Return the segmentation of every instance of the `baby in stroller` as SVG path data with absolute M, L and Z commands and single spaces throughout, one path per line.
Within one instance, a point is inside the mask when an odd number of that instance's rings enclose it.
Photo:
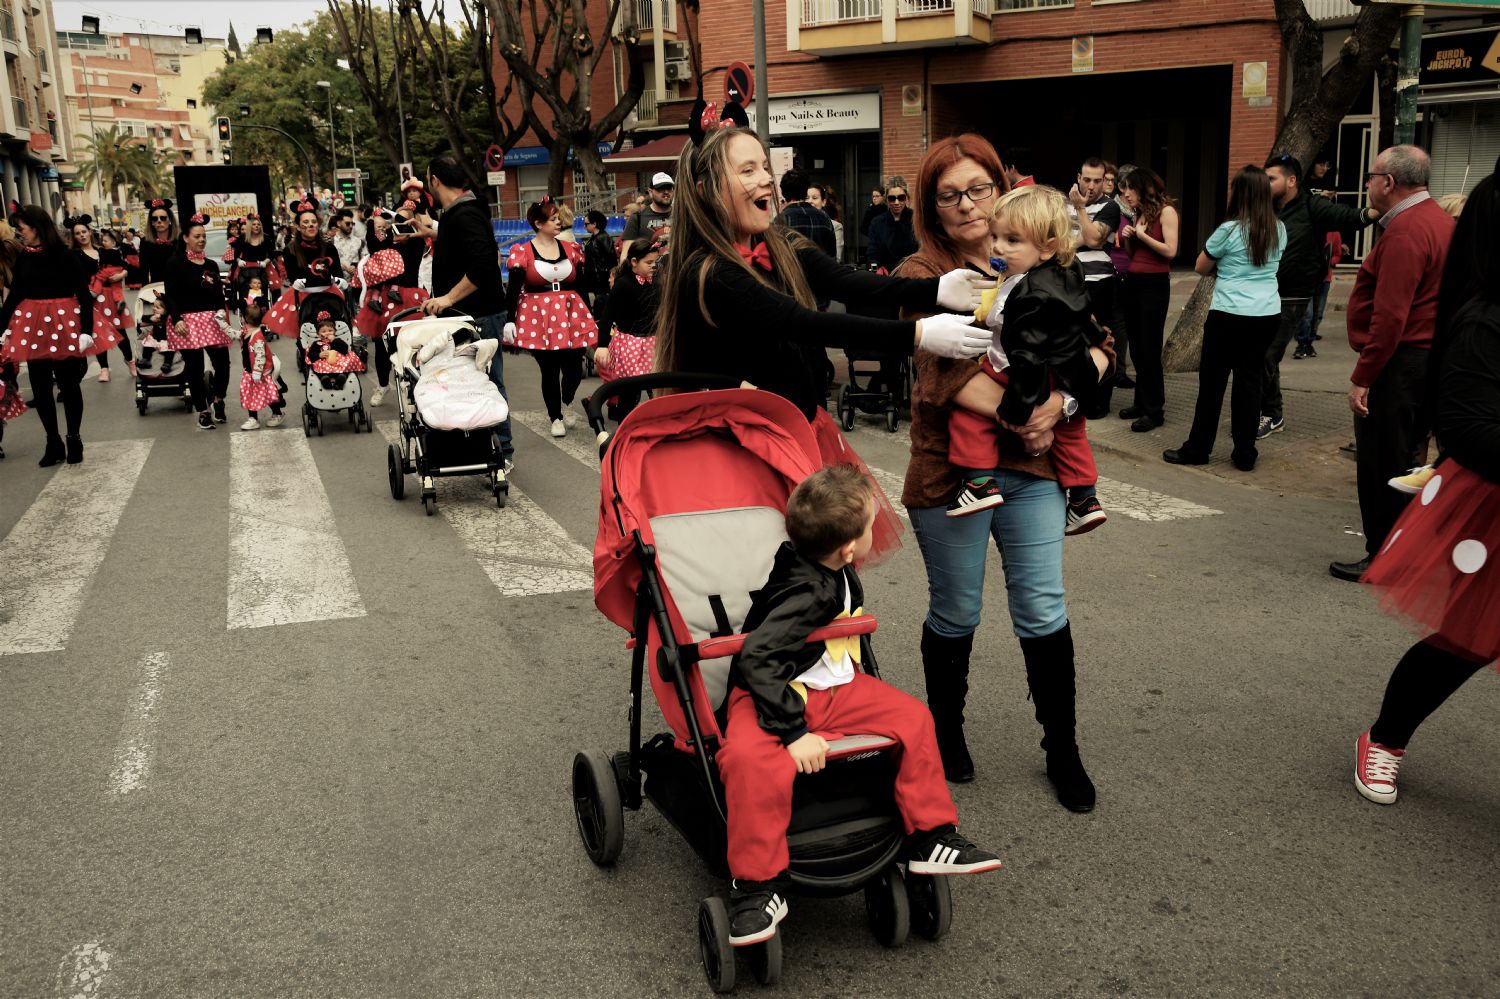
M 346 412 L 355 432 L 373 430 L 362 400 L 362 385 L 358 374 L 365 371 L 366 342 L 350 330 L 342 295 L 335 290 L 327 289 L 303 300 L 300 308 L 302 323 L 299 339 L 298 365 L 304 377 L 305 402 L 303 409 L 304 430 L 309 436 L 314 428 L 322 435 L 322 413 Z
M 794 777 L 823 769 L 830 748 L 822 733 L 858 732 L 889 737 L 901 743 L 894 795 L 906 832 L 905 858 L 912 875 L 974 874 L 1000 868 L 999 857 L 974 845 L 956 831 L 957 814 L 946 784 L 929 711 L 921 702 L 875 677 L 867 635 L 808 644 L 808 635 L 838 619 L 862 614 L 863 591 L 853 565 L 870 551 L 876 509 L 866 479 L 852 466 L 830 466 L 810 475 L 793 492 L 787 504 L 786 529 L 790 541 L 780 548 L 765 586 L 755 593 L 744 627 L 745 643 L 732 664 L 725 745 L 718 758 L 727 803 L 728 861 L 732 879 L 729 944 L 738 947 L 768 941 L 787 912 L 788 826 L 792 818 Z

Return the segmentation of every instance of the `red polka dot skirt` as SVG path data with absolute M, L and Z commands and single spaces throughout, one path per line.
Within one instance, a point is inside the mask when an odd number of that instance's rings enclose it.
M 640 337 L 616 331 L 607 348 L 610 354 L 610 364 L 598 370 L 602 380 L 609 381 L 621 378 L 647 374 L 653 372 L 656 340 L 655 336 Z
M 15 363 L 35 360 L 54 361 L 99 354 L 119 344 L 121 334 L 111 326 L 94 326 L 94 344 L 85 352 L 79 345 L 81 307 L 76 297 L 44 300 L 27 299 L 19 303 L 6 330 L 7 338 L 5 349 L 0 354 L 0 361 Z
M 227 346 L 230 342 L 227 330 L 227 321 L 219 311 L 205 311 L 186 314 L 179 319 L 187 328 L 187 333 L 178 333 L 175 322 L 168 327 L 168 350 L 179 351 L 197 349 L 208 347 Z

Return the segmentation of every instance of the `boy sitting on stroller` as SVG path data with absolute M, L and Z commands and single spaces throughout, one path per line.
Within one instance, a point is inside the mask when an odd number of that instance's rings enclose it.
M 852 564 L 869 553 L 876 508 L 866 479 L 850 465 L 826 466 L 803 481 L 789 498 L 785 525 L 790 541 L 780 547 L 765 587 L 755 593 L 744 627 L 746 639 L 732 666 L 726 742 L 718 757 L 728 808 L 728 861 L 731 873 L 730 944 L 742 947 L 769 939 L 787 912 L 784 885 L 790 857 L 786 834 L 792 815 L 792 791 L 795 775 L 823 770 L 829 745 L 819 732 L 872 734 L 897 739 L 900 745 L 894 797 L 907 833 L 905 856 L 912 874 L 937 875 L 981 873 L 1002 866 L 997 856 L 972 844 L 956 831 L 957 814 L 946 784 L 929 711 L 920 701 L 860 670 L 861 642 L 857 637 L 808 645 L 807 636 L 837 619 L 862 614 L 862 587 Z

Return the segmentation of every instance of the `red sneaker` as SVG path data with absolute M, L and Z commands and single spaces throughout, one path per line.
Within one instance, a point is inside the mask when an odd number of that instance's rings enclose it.
M 1372 741 L 1368 729 L 1359 736 L 1356 744 L 1355 785 L 1359 793 L 1372 802 L 1387 805 L 1395 803 L 1397 796 L 1396 780 L 1399 767 L 1405 753 L 1405 749 L 1393 749 Z

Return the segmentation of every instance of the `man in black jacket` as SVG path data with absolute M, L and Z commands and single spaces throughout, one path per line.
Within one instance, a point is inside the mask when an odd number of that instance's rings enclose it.
M 1370 209 L 1356 209 L 1300 189 L 1301 164 L 1289 154 L 1276 154 L 1267 161 L 1266 168 L 1280 221 L 1286 227 L 1286 241 L 1278 271 L 1278 285 L 1282 305 L 1279 325 L 1265 359 L 1260 422 L 1256 439 L 1263 439 L 1284 429 L 1284 412 L 1280 381 L 1280 362 L 1327 270 L 1323 250 L 1328 232 L 1358 229 L 1375 221 Z
M 484 338 L 500 340 L 505 322 L 505 293 L 497 246 L 487 204 L 469 191 L 467 178 L 454 153 L 443 153 L 430 162 L 428 188 L 442 210 L 434 244 L 432 272 L 433 295 L 422 307 L 431 316 L 449 309 L 471 315 Z M 511 424 L 508 417 L 498 432 L 507 475 L 513 467 Z M 509 402 L 503 376 L 503 352 L 496 352 L 490 368 L 490 378 Z

